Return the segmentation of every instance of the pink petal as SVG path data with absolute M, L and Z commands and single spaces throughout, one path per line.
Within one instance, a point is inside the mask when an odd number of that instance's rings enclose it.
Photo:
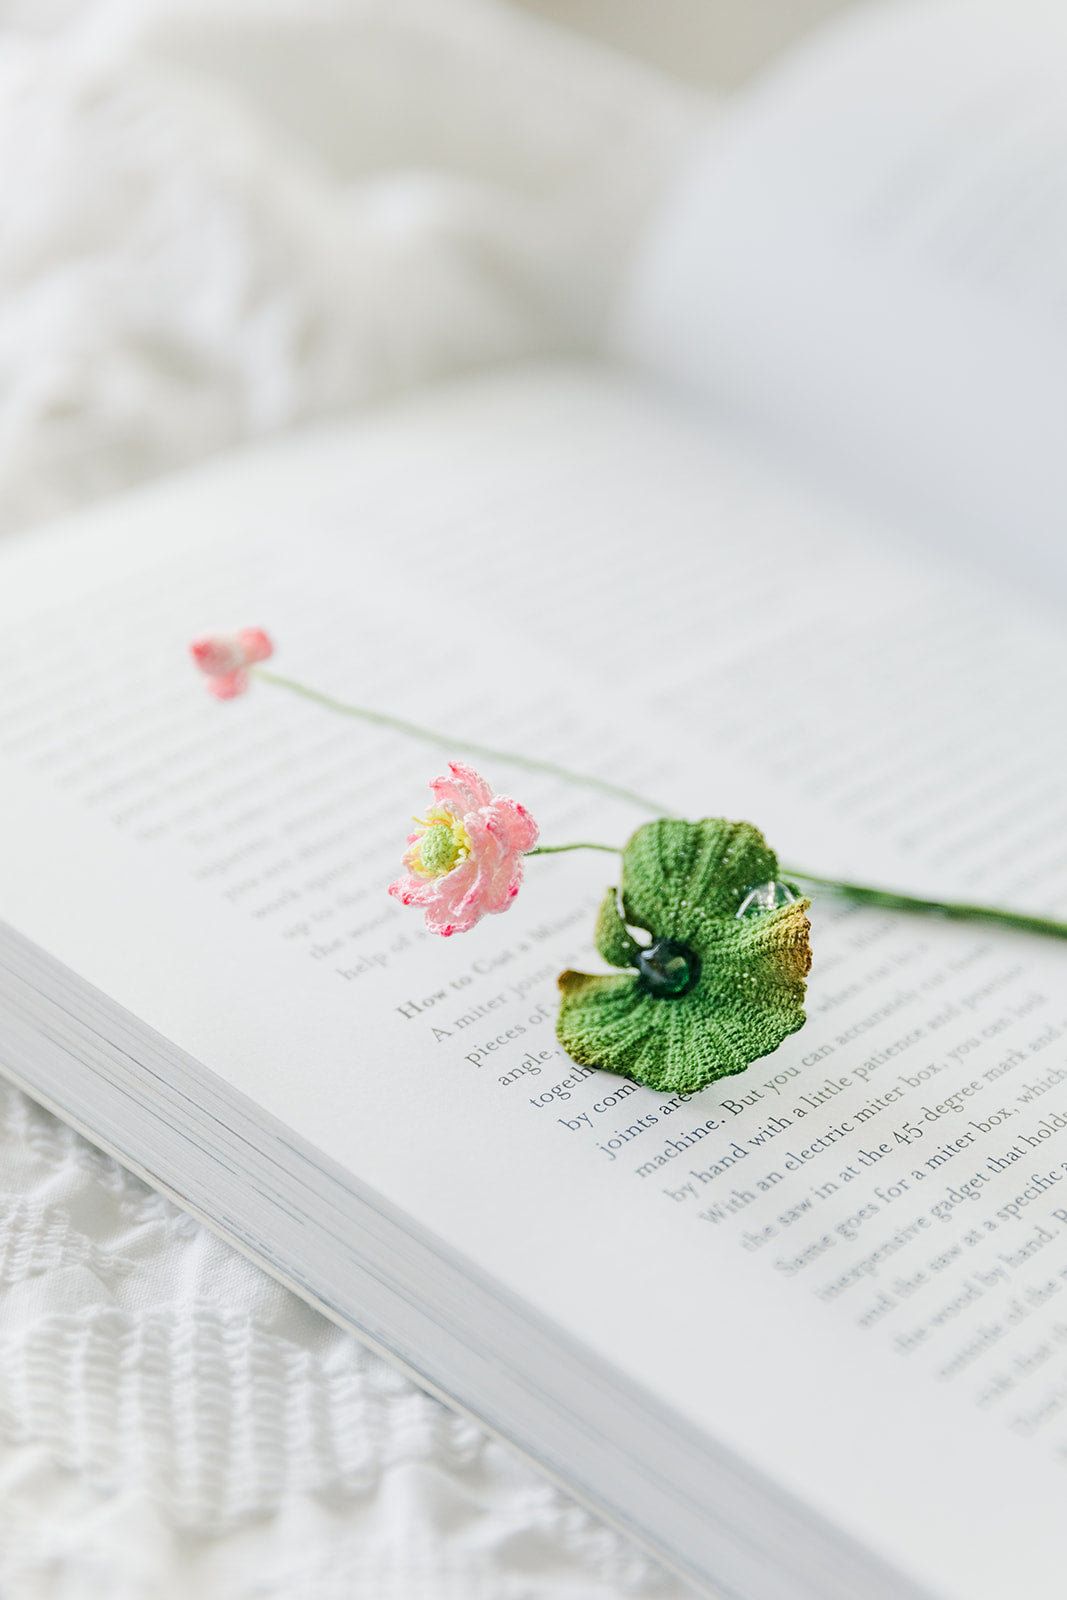
M 426 880 L 409 873 L 389 885 L 388 892 L 406 905 L 424 906 L 433 903 L 437 899 L 436 880 Z
M 505 849 L 498 838 L 494 838 L 482 819 L 468 818 L 474 850 L 472 861 L 476 863 L 477 873 L 461 901 L 456 904 L 457 913 L 476 909 L 479 916 L 503 910 L 513 897 L 508 891 L 511 884 L 521 879 L 521 860 Z
M 450 916 L 464 912 L 478 899 L 477 888 L 480 875 L 478 863 L 472 858 L 460 863 L 444 876 L 430 881 L 437 891 L 434 900 L 435 905 L 447 910 Z
M 497 871 L 501 862 L 511 857 L 501 833 L 493 824 L 491 808 L 483 808 L 480 812 L 467 814 L 464 821 L 471 844 L 471 859 L 478 867 L 480 877 L 488 879 Z
M 491 803 L 493 798 L 491 786 L 472 768 L 458 762 L 449 762 L 449 775 L 433 779 L 430 786 L 436 802 L 445 806 L 461 817 Z
M 239 645 L 243 652 L 245 663 L 249 665 L 269 659 L 274 651 L 273 643 L 264 630 L 256 628 L 244 628 L 239 631 L 236 637 Z
M 501 857 L 485 875 L 481 891 L 481 902 L 487 913 L 499 912 L 505 909 L 518 892 L 523 876 L 523 863 L 520 857 L 508 854 Z
M 247 671 L 242 667 L 234 671 L 220 675 L 212 676 L 206 686 L 209 692 L 217 698 L 224 700 L 234 698 L 242 694 L 248 689 L 250 680 Z
M 244 655 L 236 640 L 226 635 L 208 635 L 194 641 L 189 645 L 190 652 L 197 666 L 208 676 L 217 677 L 230 674 L 244 665 Z
M 425 919 L 427 931 L 447 936 L 452 933 L 469 931 L 478 921 L 483 913 L 477 892 L 477 867 L 472 861 L 466 861 L 442 878 L 434 881 L 440 891 L 433 903 L 427 907 Z
M 523 854 L 534 847 L 539 837 L 538 825 L 528 811 L 518 802 L 506 796 L 499 795 L 494 797 L 490 809 L 510 850 Z

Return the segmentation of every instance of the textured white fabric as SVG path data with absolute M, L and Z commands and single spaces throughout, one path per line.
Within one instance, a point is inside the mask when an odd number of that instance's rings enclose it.
M 618 1594 L 676 1595 L 674 1583 L 469 1422 L 453 1415 L 15 1090 L 0 1088 L 0 1594 L 35 1600 L 168 1600 L 172 1597 L 372 1597 L 376 1600 L 603 1600 Z
M 0 524 L 12 528 L 256 434 L 446 372 L 531 352 L 593 348 L 616 265 L 699 112 L 681 94 L 484 0 L 0 0 Z M 8 1600 L 220 1600 L 281 1596 L 294 1600 L 601 1600 L 624 1594 L 678 1595 L 676 1584 L 466 1421 L 449 1413 L 14 1090 L 0 1088 L 0 1593 Z
M 5 0 L 0 2 L 0 503 L 10 526 L 267 430 L 449 371 L 530 353 L 591 345 L 617 263 L 694 115 L 685 94 L 484 0 L 116 0 L 87 7 L 54 32 L 2 27 Z M 35 19 L 44 0 L 6 0 L 9 13 Z

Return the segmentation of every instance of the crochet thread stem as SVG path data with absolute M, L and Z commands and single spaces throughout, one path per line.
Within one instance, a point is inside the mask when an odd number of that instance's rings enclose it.
M 872 887 L 818 877 L 782 866 L 783 874 L 807 883 L 830 889 L 858 903 L 889 909 L 934 914 L 950 919 L 991 922 L 1038 934 L 1067 939 L 1067 923 L 1003 909 L 972 904 L 923 899 Z
M 344 702 L 295 680 L 258 666 L 249 668 L 257 679 L 288 690 L 327 709 L 377 726 L 386 727 L 410 737 L 442 747 L 495 761 L 501 761 L 532 771 L 563 779 L 648 811 L 658 816 L 670 814 L 667 808 L 626 788 L 598 778 L 574 772 L 558 764 L 483 745 L 470 740 L 444 735 L 395 716 Z
M 587 842 L 577 842 L 555 845 L 544 845 L 535 847 L 525 853 L 526 857 L 583 849 L 590 849 L 620 854 L 622 853 L 621 848 L 599 843 Z

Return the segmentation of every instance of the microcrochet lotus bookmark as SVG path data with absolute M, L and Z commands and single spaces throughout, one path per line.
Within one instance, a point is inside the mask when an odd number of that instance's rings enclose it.
M 621 856 L 621 885 L 606 890 L 595 927 L 595 946 L 613 973 L 563 972 L 556 1035 L 575 1062 L 626 1076 L 661 1091 L 692 1093 L 770 1053 L 804 1024 L 805 979 L 811 965 L 809 906 L 794 883 L 780 880 L 777 858 L 752 824 L 714 819 L 689 822 L 661 814 L 666 808 L 610 781 L 570 771 L 551 763 L 441 735 L 383 712 L 348 704 L 262 667 L 274 648 L 262 629 L 199 638 L 189 648 L 216 699 L 236 699 L 258 678 L 333 711 L 428 742 L 566 780 L 658 815 L 638 828 L 624 847 L 588 842 L 539 845 L 537 824 L 520 802 L 496 793 L 473 768 L 455 761 L 431 783 L 432 803 L 407 840 L 405 875 L 388 887 L 396 899 L 424 910 L 427 931 L 444 936 L 470 931 L 484 915 L 506 911 L 520 890 L 526 858 L 590 848 Z M 788 877 L 863 904 L 959 919 L 985 921 L 1067 939 L 1067 923 L 997 908 L 922 899 L 787 869 Z

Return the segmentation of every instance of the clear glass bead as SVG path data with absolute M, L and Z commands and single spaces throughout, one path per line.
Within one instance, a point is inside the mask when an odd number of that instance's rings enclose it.
M 791 886 L 779 880 L 765 883 L 751 889 L 743 899 L 736 913 L 738 918 L 764 913 L 794 902 L 799 897 Z

